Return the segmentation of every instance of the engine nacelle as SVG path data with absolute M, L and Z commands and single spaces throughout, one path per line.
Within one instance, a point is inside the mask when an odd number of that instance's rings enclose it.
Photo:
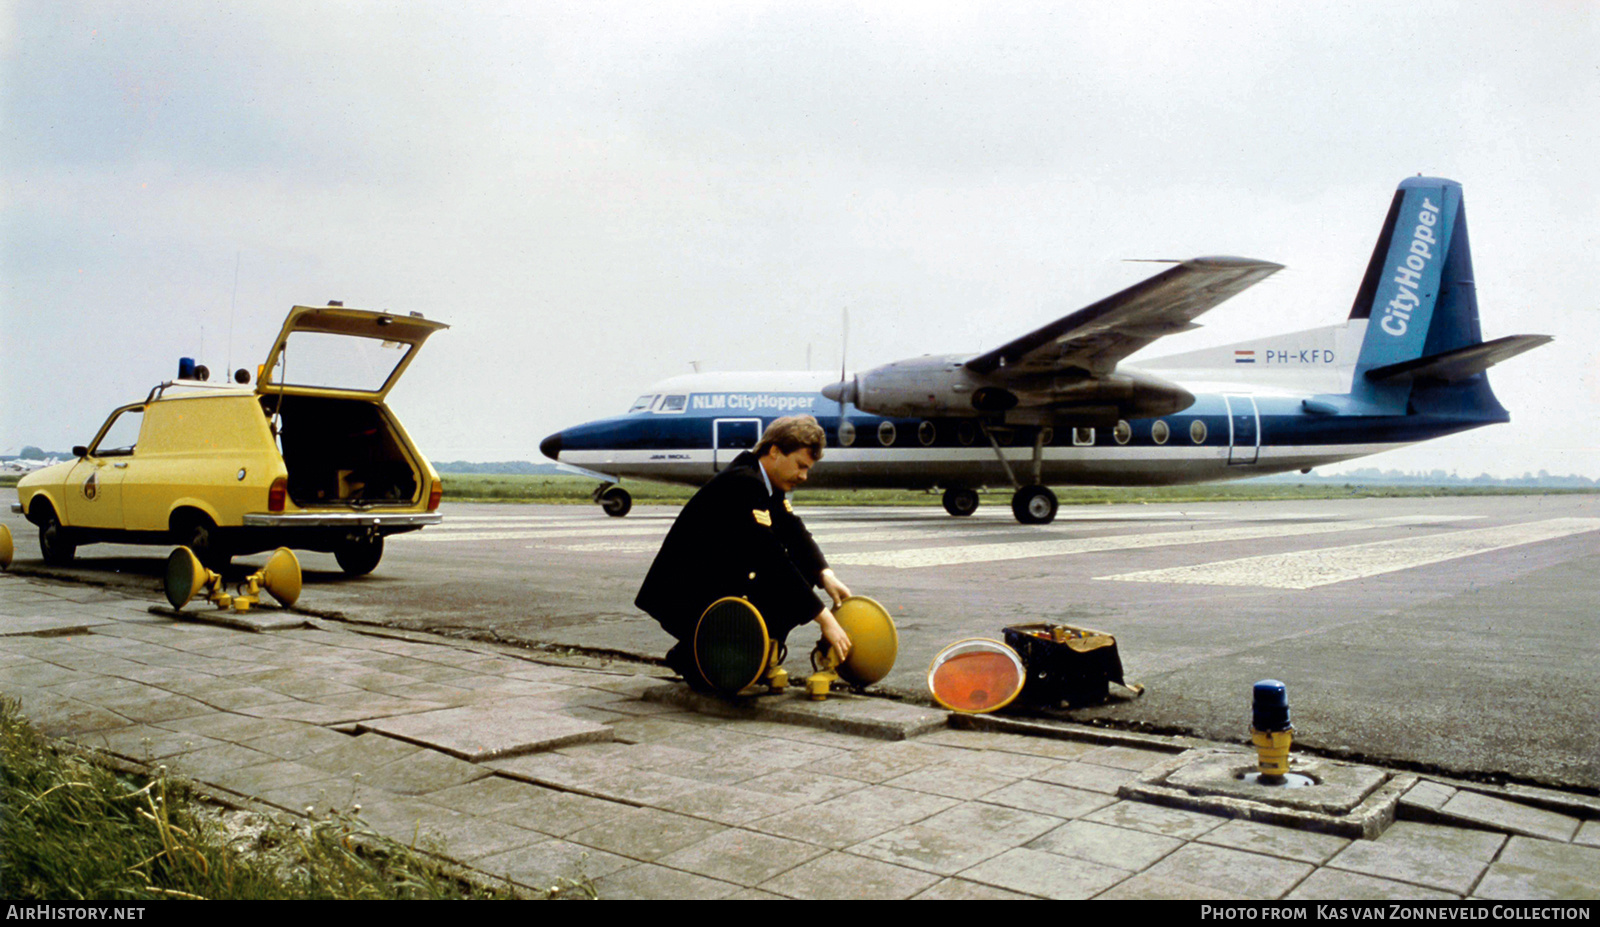
M 966 355 L 924 356 L 896 362 L 858 374 L 850 381 L 833 384 L 823 389 L 824 395 L 833 400 L 850 402 L 863 412 L 889 417 L 933 417 L 974 415 L 973 393 L 991 385 L 987 379 L 974 374 L 965 367 Z
M 1032 421 L 1059 415 L 1071 418 L 1075 411 L 1093 412 L 1097 419 L 1113 412 L 1117 418 L 1132 419 L 1171 415 L 1192 405 L 1195 396 L 1177 384 L 1137 370 L 1120 370 L 1103 376 L 1051 374 L 1004 378 L 979 375 L 966 368 L 964 355 L 943 355 L 911 359 L 888 364 L 856 375 L 853 380 L 828 386 L 822 391 L 830 400 L 851 402 L 863 412 L 889 417 L 932 417 L 989 415 L 1018 415 Z

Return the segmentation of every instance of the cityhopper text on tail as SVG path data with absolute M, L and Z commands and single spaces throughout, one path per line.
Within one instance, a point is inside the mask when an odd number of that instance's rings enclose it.
M 985 353 L 916 357 L 837 378 L 812 372 L 707 373 L 675 377 L 651 387 L 625 414 L 565 429 L 540 443 L 545 456 L 603 480 L 594 496 L 611 515 L 626 515 L 632 498 L 616 481 L 638 479 L 701 485 L 755 441 L 774 417 L 804 412 L 816 417 L 829 436 L 826 457 L 806 485 L 821 488 L 898 488 L 939 491 L 951 515 L 971 515 L 983 489 L 1011 487 L 1013 514 L 1022 523 L 1049 523 L 1058 506 L 1050 485 L 1164 485 L 1230 479 L 1307 469 L 1509 420 L 1486 379 L 1489 366 L 1552 340 L 1543 335 L 1514 335 L 1485 342 L 1481 335 L 1461 185 L 1448 179 L 1414 177 L 1399 184 L 1348 318 L 1341 324 L 1128 364 L 1124 359 L 1164 336 L 1196 328 L 1196 317 L 1281 269 L 1279 264 L 1237 257 L 1203 257 L 1187 261 Z

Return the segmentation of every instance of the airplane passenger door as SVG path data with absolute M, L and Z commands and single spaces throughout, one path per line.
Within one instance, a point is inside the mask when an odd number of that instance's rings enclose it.
M 1253 397 L 1244 395 L 1226 395 L 1225 399 L 1228 406 L 1230 426 L 1230 439 L 1229 464 L 1253 464 L 1257 462 L 1259 453 L 1259 412 Z
M 713 471 L 718 472 L 735 458 L 741 451 L 754 449 L 760 438 L 762 423 L 759 418 L 741 418 L 737 419 L 717 419 L 712 421 L 713 441 Z

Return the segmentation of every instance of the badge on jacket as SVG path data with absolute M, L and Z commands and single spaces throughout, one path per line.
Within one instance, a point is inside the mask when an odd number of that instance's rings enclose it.
M 756 522 L 766 527 L 771 527 L 772 522 L 769 511 L 758 509 L 753 509 L 753 515 Z
M 786 510 L 790 514 L 794 514 L 794 510 L 792 504 L 787 498 L 782 501 Z

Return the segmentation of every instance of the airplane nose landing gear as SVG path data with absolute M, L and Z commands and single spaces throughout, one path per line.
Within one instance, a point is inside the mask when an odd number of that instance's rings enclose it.
M 1023 486 L 1015 492 L 1012 499 L 1012 509 L 1017 522 L 1024 524 L 1046 524 L 1052 522 L 1057 513 L 1058 501 L 1052 490 L 1042 485 Z
M 944 492 L 942 498 L 943 506 L 950 515 L 960 517 L 971 516 L 979 506 L 979 496 L 973 489 L 952 487 Z
M 593 497 L 607 515 L 614 517 L 624 517 L 631 509 L 632 501 L 631 496 L 626 490 L 614 484 L 603 484 L 596 488 Z

